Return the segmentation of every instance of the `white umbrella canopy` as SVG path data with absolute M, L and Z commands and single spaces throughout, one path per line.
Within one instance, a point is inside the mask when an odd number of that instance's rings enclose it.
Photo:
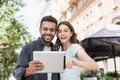
M 89 37 L 120 37 L 120 25 L 111 25 L 106 27 L 105 27 L 100 30 L 94 34 Z

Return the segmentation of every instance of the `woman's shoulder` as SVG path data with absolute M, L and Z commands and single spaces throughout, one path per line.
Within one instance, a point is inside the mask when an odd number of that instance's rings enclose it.
M 71 47 L 72 46 L 74 46 L 74 47 L 76 46 L 79 47 L 77 46 L 81 47 L 81 45 L 77 43 L 72 43 Z
M 80 44 L 74 43 L 72 43 L 71 46 L 71 48 L 75 49 L 79 49 L 82 48 Z

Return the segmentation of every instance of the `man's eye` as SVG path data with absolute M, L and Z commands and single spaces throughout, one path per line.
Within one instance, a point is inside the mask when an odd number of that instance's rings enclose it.
M 47 31 L 47 28 L 43 28 L 44 31 Z
M 54 32 L 56 30 L 54 29 L 50 29 L 51 32 Z

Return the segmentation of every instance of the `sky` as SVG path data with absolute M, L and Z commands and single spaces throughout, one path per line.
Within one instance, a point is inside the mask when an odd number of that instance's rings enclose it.
M 23 0 L 23 1 L 26 5 L 24 7 L 20 8 L 20 11 L 15 14 L 15 15 L 19 22 L 20 21 L 23 25 L 24 23 L 25 27 L 29 28 L 27 30 L 31 33 L 32 37 L 37 38 L 39 35 L 40 37 L 39 30 L 39 25 L 41 17 L 44 12 L 45 6 L 46 8 L 46 4 L 45 0 Z M 22 16 L 22 17 L 19 16 L 23 15 Z

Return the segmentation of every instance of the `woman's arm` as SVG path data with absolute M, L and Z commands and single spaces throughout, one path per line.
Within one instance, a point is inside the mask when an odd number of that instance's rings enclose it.
M 81 48 L 77 51 L 76 56 L 80 59 L 76 60 L 77 59 L 71 59 L 67 60 L 66 65 L 66 67 L 70 69 L 74 66 L 78 66 L 89 70 L 98 70 L 98 66 L 96 62 L 85 52 L 83 48 Z
M 98 70 L 98 66 L 96 62 L 85 52 L 83 48 L 81 48 L 77 51 L 76 56 L 80 59 L 78 60 L 72 60 L 72 63 L 77 66 L 79 66 L 86 69 L 91 70 Z

